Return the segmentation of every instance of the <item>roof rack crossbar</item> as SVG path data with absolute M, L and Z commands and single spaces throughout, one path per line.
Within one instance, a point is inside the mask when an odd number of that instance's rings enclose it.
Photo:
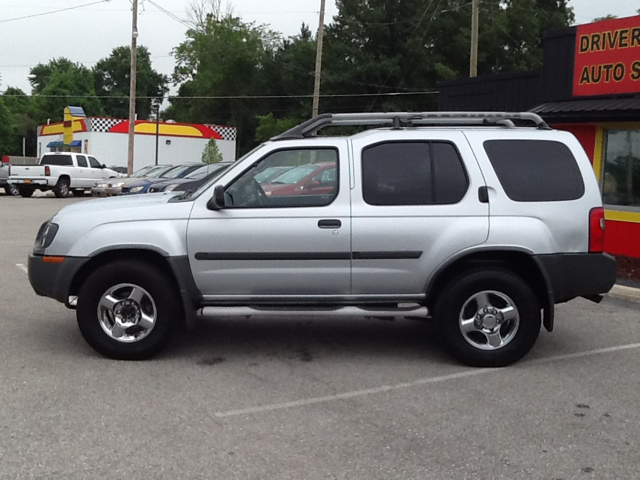
M 513 129 L 516 125 L 514 121 L 533 123 L 536 128 L 546 130 L 551 129 L 540 116 L 531 112 L 390 112 L 388 113 L 343 113 L 337 114 L 325 113 L 312 118 L 273 138 L 274 141 L 292 139 L 300 139 L 310 137 L 323 128 L 330 126 L 389 126 L 397 129 L 403 126 L 426 125 L 472 126 L 493 125 L 499 125 Z

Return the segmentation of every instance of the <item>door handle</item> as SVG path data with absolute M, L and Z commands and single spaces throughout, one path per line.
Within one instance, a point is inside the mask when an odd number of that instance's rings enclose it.
M 489 203 L 489 198 L 488 187 L 486 186 L 480 186 L 478 190 L 478 198 L 481 203 Z
M 322 229 L 333 229 L 340 228 L 342 224 L 340 220 L 336 219 L 324 219 L 318 221 L 318 227 Z

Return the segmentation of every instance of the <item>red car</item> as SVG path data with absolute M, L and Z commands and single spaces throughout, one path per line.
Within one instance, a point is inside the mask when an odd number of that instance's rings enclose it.
M 332 162 L 322 163 L 302 165 L 295 167 L 277 176 L 261 186 L 266 196 L 304 195 L 309 194 L 319 195 L 332 193 L 337 184 L 337 176 L 336 163 Z

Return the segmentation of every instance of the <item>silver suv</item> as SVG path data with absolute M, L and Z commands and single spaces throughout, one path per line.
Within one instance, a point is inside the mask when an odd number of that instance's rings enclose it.
M 523 357 L 536 342 L 542 323 L 549 332 L 554 328 L 554 305 L 581 296 L 597 302 L 616 282 L 615 260 L 603 252 L 604 220 L 600 191 L 590 163 L 578 141 L 569 133 L 551 130 L 539 116 L 528 113 L 382 113 L 374 114 L 324 114 L 309 120 L 257 148 L 196 191 L 94 200 L 65 207 L 40 228 L 29 262 L 29 279 L 35 291 L 77 309 L 79 330 L 91 346 L 109 358 L 146 359 L 162 350 L 184 322 L 197 316 L 296 315 L 388 316 L 433 318 L 446 348 L 461 362 L 475 366 L 503 367 Z M 320 128 L 350 125 L 361 132 L 350 136 L 319 136 Z M 277 166 L 284 172 L 274 177 L 260 174 Z

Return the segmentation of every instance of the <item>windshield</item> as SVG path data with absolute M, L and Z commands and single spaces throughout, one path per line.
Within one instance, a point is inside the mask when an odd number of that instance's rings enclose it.
M 165 172 L 160 176 L 163 178 L 179 178 L 183 176 L 187 172 L 193 170 L 194 166 L 192 165 L 187 165 L 185 166 L 177 166 Z
M 160 167 L 152 166 L 145 166 L 136 171 L 132 173 L 131 177 L 139 177 L 143 176 L 148 172 L 152 171 L 154 169 Z
M 158 178 L 162 176 L 165 172 L 167 172 L 172 169 L 176 167 L 172 165 L 170 166 L 165 166 L 152 171 L 148 173 L 147 173 L 146 177 L 149 178 Z
M 272 182 L 274 184 L 296 184 L 317 169 L 319 167 L 316 165 L 301 165 L 290 170 L 276 177 Z
M 184 177 L 186 179 L 195 180 L 199 180 L 204 178 L 208 175 L 215 172 L 220 169 L 228 165 L 229 164 L 216 163 L 218 164 L 210 164 L 199 167 L 195 170 Z

